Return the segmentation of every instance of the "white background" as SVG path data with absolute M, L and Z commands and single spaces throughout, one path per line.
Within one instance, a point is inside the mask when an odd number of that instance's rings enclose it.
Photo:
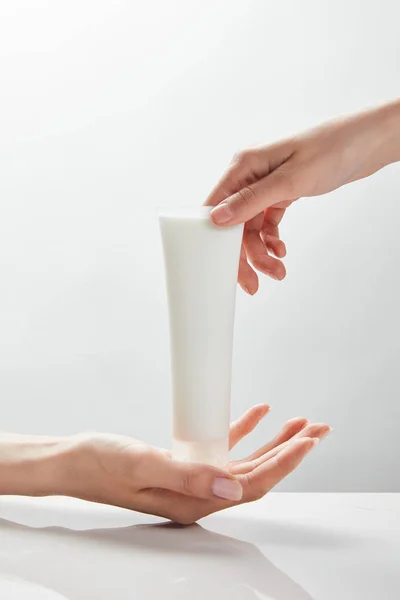
M 1 429 L 20 432 L 64 434 L 89 429 L 127 433 L 156 444 L 169 445 L 171 416 L 167 310 L 160 239 L 155 215 L 157 205 L 200 205 L 235 151 L 252 143 L 272 141 L 337 115 L 400 96 L 400 11 L 396 0 L 213 1 L 34 0 L 3 0 L 0 4 L 0 375 Z M 281 230 L 288 247 L 287 279 L 283 284 L 264 279 L 257 297 L 250 298 L 238 291 L 234 360 L 233 413 L 235 417 L 255 402 L 269 401 L 275 408 L 256 435 L 241 446 L 243 452 L 267 439 L 286 418 L 301 415 L 330 423 L 335 431 L 280 488 L 295 491 L 400 491 L 399 385 L 400 221 L 400 168 L 394 165 L 374 177 L 321 198 L 301 201 L 289 210 Z

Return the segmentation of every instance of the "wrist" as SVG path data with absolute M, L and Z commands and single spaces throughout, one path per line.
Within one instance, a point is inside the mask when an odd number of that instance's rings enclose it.
M 68 467 L 69 442 L 67 438 L 58 438 L 42 436 L 31 436 L 8 434 L 0 434 L 0 495 L 17 495 L 32 496 L 61 495 Z

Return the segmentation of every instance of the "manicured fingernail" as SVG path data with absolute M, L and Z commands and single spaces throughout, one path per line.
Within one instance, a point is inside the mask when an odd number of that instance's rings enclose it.
M 226 224 L 232 219 L 233 215 L 230 205 L 226 202 L 223 202 L 215 207 L 211 212 L 211 216 L 213 220 L 216 224 Z
M 231 480 L 223 478 L 216 478 L 213 483 L 212 488 L 213 494 L 218 497 L 232 501 L 237 501 L 241 500 L 243 493 L 242 487 L 238 481 Z

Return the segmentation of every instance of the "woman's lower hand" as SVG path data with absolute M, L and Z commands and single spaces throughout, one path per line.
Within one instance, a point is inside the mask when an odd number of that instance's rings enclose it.
M 64 495 L 122 507 L 167 518 L 183 524 L 192 523 L 207 515 L 235 505 L 254 501 L 262 497 L 297 467 L 320 439 L 329 433 L 330 429 L 326 424 L 308 423 L 305 419 L 297 418 L 288 421 L 274 439 L 245 459 L 231 462 L 226 470 L 204 465 L 185 463 L 173 459 L 168 451 L 156 448 L 129 437 L 105 434 L 81 434 L 60 440 L 58 451 L 56 441 L 42 456 L 42 463 L 35 468 L 40 475 L 40 487 L 31 486 L 31 491 L 25 487 L 24 491 L 2 493 L 21 493 L 25 495 Z M 245 436 L 250 433 L 269 410 L 268 406 L 260 405 L 251 409 L 240 419 L 232 424 L 230 434 L 230 446 L 234 446 Z

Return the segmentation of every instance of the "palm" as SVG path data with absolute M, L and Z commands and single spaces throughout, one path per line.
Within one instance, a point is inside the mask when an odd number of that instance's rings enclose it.
M 317 423 L 308 423 L 306 419 L 297 418 L 288 421 L 274 438 L 245 459 L 230 462 L 228 469 L 241 483 L 243 490 L 243 499 L 239 502 L 232 502 L 216 498 L 210 499 L 203 499 L 163 489 L 148 489 L 142 491 L 149 503 L 151 513 L 183 523 L 191 523 L 210 514 L 230 507 L 237 504 L 252 502 L 264 496 L 287 475 L 297 467 L 314 444 L 314 440 L 323 438 L 330 430 L 329 425 Z M 232 448 L 242 439 L 252 431 L 270 408 L 262 404 L 251 409 L 240 419 L 232 424 L 230 432 L 230 447 Z

